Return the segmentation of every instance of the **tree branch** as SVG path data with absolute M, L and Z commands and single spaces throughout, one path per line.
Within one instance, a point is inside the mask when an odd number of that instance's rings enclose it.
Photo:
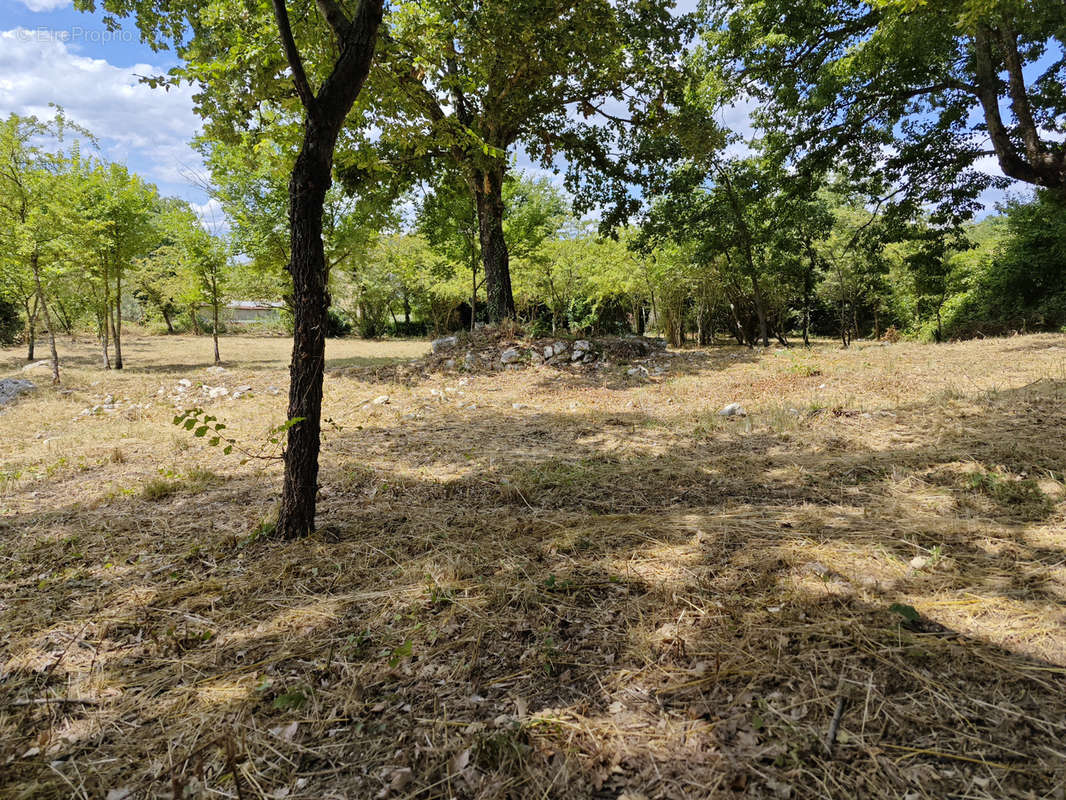
M 340 5 L 333 0 L 315 0 L 317 8 L 334 32 L 339 40 L 342 47 L 351 29 L 351 22 L 346 15 Z
M 1043 150 L 1027 93 L 1020 57 L 1017 47 L 1017 34 L 1005 24 L 999 28 L 999 37 L 1008 76 L 1008 86 L 1011 97 L 1011 107 L 1020 127 L 1026 152 L 1029 162 L 1035 166 L 1040 161 Z
M 292 74 L 297 93 L 305 109 L 310 113 L 315 107 L 315 97 L 307 78 L 301 58 L 294 39 L 288 14 L 284 0 L 272 0 L 274 12 L 283 49 Z

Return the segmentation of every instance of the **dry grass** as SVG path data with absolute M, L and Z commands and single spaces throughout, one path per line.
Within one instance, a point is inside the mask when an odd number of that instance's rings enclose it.
M 1041 336 L 933 347 L 906 344 L 754 353 L 729 347 L 685 354 L 660 378 L 631 377 L 622 366 L 582 373 L 543 368 L 490 375 L 439 374 L 383 387 L 380 371 L 352 370 L 422 353 L 422 345 L 331 343 L 319 533 L 309 540 L 282 544 L 260 534 L 275 505 L 277 468 L 241 463 L 170 425 L 176 383 L 253 387 L 250 394 L 199 401 L 252 444 L 284 416 L 286 342 L 224 339 L 227 373 L 210 374 L 206 339 L 131 340 L 125 374 L 103 374 L 88 343 L 71 345 L 63 392 L 42 388 L 0 415 L 0 797 L 135 797 L 340 798 L 825 798 L 1062 798 L 1066 789 L 1066 497 L 1066 336 Z M 727 422 L 714 412 L 732 400 L 745 403 L 749 417 Z

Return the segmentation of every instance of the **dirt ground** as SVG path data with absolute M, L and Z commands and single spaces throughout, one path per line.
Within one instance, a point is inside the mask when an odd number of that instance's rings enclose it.
M 176 409 L 202 405 L 246 451 L 273 453 L 269 430 L 284 420 L 289 343 L 280 339 L 223 339 L 224 372 L 210 371 L 210 341 L 183 337 L 130 339 L 123 373 L 105 373 L 91 341 L 62 342 L 64 386 L 54 391 L 43 368 L 22 373 L 23 353 L 0 350 L 0 377 L 30 378 L 39 387 L 0 413 L 0 798 L 625 798 L 1066 798 L 1066 335 L 1043 335 L 945 345 L 857 343 L 757 352 L 726 346 L 677 354 L 646 374 L 619 363 L 593 369 L 539 366 L 486 374 L 399 372 L 386 366 L 425 354 L 426 343 L 329 342 L 319 532 L 305 541 L 279 542 L 269 536 L 281 475 L 276 462 L 231 455 L 171 423 Z M 748 415 L 724 418 L 717 411 L 735 401 Z

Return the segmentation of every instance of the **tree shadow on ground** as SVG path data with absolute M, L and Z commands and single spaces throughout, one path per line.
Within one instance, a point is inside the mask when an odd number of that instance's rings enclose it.
M 3 576 L 0 794 L 37 797 L 102 796 L 116 787 L 156 798 L 198 790 L 266 797 L 724 797 L 1051 797 L 1064 786 L 1066 582 L 1063 575 L 1062 500 L 1029 476 L 1066 473 L 1064 383 L 1047 381 L 954 409 L 932 404 L 900 408 L 895 418 L 802 418 L 787 430 L 680 429 L 640 413 L 602 415 L 480 410 L 462 416 L 374 424 L 332 436 L 323 466 L 322 530 L 305 542 L 275 542 L 259 526 L 273 502 L 276 474 L 239 474 L 224 483 L 152 502 L 134 495 L 2 517 Z M 90 698 L 94 704 L 23 702 Z

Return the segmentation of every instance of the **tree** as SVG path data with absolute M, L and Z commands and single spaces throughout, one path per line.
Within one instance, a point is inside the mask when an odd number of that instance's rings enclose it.
M 31 358 L 33 331 L 37 312 L 43 316 L 49 338 L 53 385 L 60 384 L 60 366 L 50 305 L 50 289 L 63 268 L 62 249 L 55 245 L 64 232 L 63 215 L 67 204 L 62 192 L 70 186 L 63 180 L 68 158 L 56 148 L 62 143 L 66 121 L 60 111 L 51 121 L 41 122 L 34 117 L 23 118 L 11 113 L 0 128 L 0 212 L 3 234 L 0 262 L 4 266 L 6 292 L 22 300 L 27 312 Z
M 205 230 L 193 210 L 183 201 L 171 200 L 160 216 L 159 227 L 165 243 L 155 250 L 146 262 L 146 271 L 163 276 L 155 289 L 189 308 L 194 320 L 203 304 L 211 309 L 215 365 L 221 364 L 219 345 L 220 309 L 228 288 L 228 258 L 225 243 Z
M 588 0 L 577 4 L 571 0 L 414 0 L 394 5 L 380 68 L 373 77 L 380 139 L 368 144 L 392 170 L 426 167 L 436 158 L 450 161 L 464 183 L 475 208 L 490 319 L 497 321 L 516 315 L 504 223 L 509 152 L 519 144 L 549 167 L 556 153 L 563 150 L 606 168 L 610 168 L 608 129 L 589 120 L 617 126 L 642 119 L 662 96 L 664 77 L 681 45 L 679 27 L 667 2 Z
M 228 131 L 245 129 L 259 109 L 303 117 L 299 149 L 289 180 L 289 271 L 293 280 L 294 344 L 291 364 L 285 472 L 277 532 L 287 539 L 311 533 L 315 528 L 325 337 L 329 300 L 327 291 L 328 271 L 322 239 L 323 206 L 331 183 L 336 144 L 370 69 L 383 12 L 383 0 L 359 0 L 348 10 L 336 0 L 272 1 L 273 26 L 264 6 L 235 5 L 219 0 L 180 0 L 163 4 L 149 0 L 102 0 L 101 5 L 110 14 L 134 15 L 144 38 L 154 47 L 172 39 L 185 63 L 171 77 L 198 81 L 204 90 L 197 96 L 198 110 L 208 121 L 209 134 L 225 140 Z M 76 0 L 79 8 L 93 10 L 96 0 Z
M 1060 55 L 1066 40 L 1066 5 L 1059 0 L 949 0 L 933 3 L 916 0 L 822 0 L 800 3 L 789 0 L 719 1 L 710 6 L 705 34 L 710 68 L 718 72 L 721 85 L 731 87 L 733 96 L 758 102 L 756 121 L 761 127 L 789 134 L 781 142 L 808 170 L 849 167 L 851 180 L 868 185 L 870 195 L 890 198 L 905 216 L 915 217 L 935 205 L 934 224 L 963 220 L 976 209 L 978 192 L 996 181 L 974 169 L 978 158 L 994 154 L 1005 177 L 1059 190 L 1066 188 L 1066 147 L 1060 137 L 1066 127 L 1066 61 Z
M 122 336 L 122 307 L 127 273 L 133 270 L 136 264 L 154 249 L 158 234 L 154 222 L 159 200 L 156 188 L 118 164 L 98 164 L 93 171 L 90 203 L 82 210 L 95 224 L 95 244 L 103 285 L 104 345 L 106 362 L 107 337 L 106 331 L 109 326 L 115 354 L 113 365 L 115 369 L 123 369 Z

